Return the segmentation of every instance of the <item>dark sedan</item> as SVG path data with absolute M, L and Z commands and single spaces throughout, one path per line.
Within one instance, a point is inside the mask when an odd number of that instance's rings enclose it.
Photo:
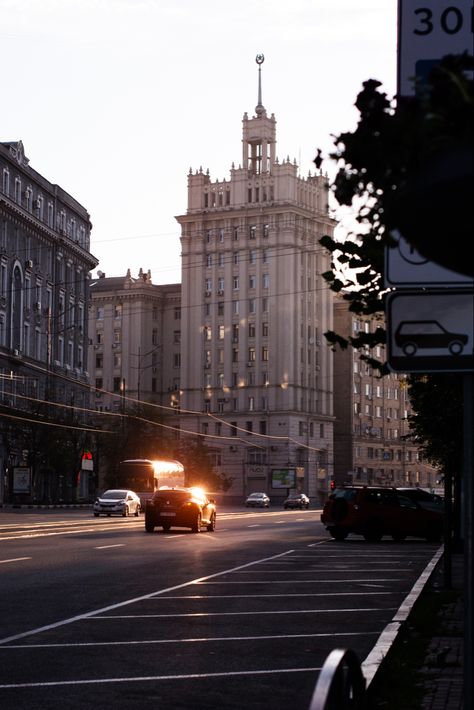
M 210 498 L 199 488 L 160 488 L 146 504 L 145 515 L 145 530 L 149 533 L 154 532 L 155 527 L 162 527 L 165 532 L 169 531 L 171 527 L 180 527 L 191 528 L 192 532 L 199 533 L 204 526 L 208 531 L 213 532 L 216 527 L 216 505 L 214 499 Z
M 310 501 L 308 496 L 303 493 L 293 493 L 286 498 L 283 503 L 283 507 L 286 509 L 308 509 Z

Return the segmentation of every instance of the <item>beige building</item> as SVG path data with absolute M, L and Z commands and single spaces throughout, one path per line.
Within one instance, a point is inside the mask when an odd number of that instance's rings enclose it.
M 180 284 L 153 285 L 150 272 L 140 271 L 137 277 L 132 277 L 129 269 L 126 276 L 107 278 L 104 273 L 99 272 L 99 278 L 91 281 L 90 288 L 91 305 L 89 319 L 89 331 L 90 335 L 89 356 L 91 382 L 95 389 L 95 408 L 100 411 L 120 411 L 125 405 L 129 407 L 140 401 L 152 403 L 166 407 L 177 407 L 180 379 L 180 333 L 181 329 L 180 294 Z
M 243 116 L 241 165 L 232 164 L 229 180 L 214 180 L 201 169 L 188 172 L 187 213 L 176 217 L 181 227 L 182 260 L 181 325 L 181 368 L 180 399 L 182 428 L 202 434 L 214 451 L 216 468 L 235 480 L 228 495 L 240 500 L 251 491 L 263 490 L 277 503 L 288 493 L 283 480 L 286 468 L 296 470 L 298 485 L 314 500 L 321 496 L 332 473 L 333 451 L 333 356 L 322 335 L 332 327 L 333 297 L 320 275 L 329 268 L 329 257 L 317 241 L 325 234 L 332 234 L 334 225 L 328 214 L 328 184 L 323 174 L 300 177 L 296 161 L 279 160 L 276 154 L 276 120 L 262 105 L 259 73 L 258 103 L 253 117 Z
M 404 438 L 410 433 L 407 418 L 411 411 L 404 375 L 393 373 L 382 378 L 366 363 L 360 359 L 360 353 L 349 346 L 345 351 L 338 349 L 334 356 L 334 409 L 336 417 L 334 425 L 334 478 L 337 483 L 350 482 L 365 484 L 379 484 L 405 486 L 435 487 L 438 473 L 428 462 L 424 461 L 417 447 Z M 343 336 L 355 335 L 362 330 L 373 332 L 376 327 L 385 324 L 349 313 L 347 300 L 337 299 L 334 306 L 334 331 Z M 371 354 L 375 359 L 386 361 L 384 347 L 379 346 Z

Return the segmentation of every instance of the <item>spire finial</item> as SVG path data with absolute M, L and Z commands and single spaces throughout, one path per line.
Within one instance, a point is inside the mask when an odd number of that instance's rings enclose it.
M 258 73 L 259 71 L 258 80 L 258 103 L 255 110 L 257 115 L 259 116 L 265 113 L 265 109 L 262 103 L 262 99 L 261 76 L 261 66 L 265 60 L 263 52 L 256 55 L 256 62 L 258 65 Z

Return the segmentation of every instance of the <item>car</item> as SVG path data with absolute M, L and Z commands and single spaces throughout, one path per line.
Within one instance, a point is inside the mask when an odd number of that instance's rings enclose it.
M 447 330 L 436 320 L 417 321 L 405 321 L 401 322 L 395 332 L 395 344 L 402 349 L 405 355 L 411 356 L 415 354 L 418 349 L 443 349 L 447 348 L 452 355 L 459 355 L 463 350 L 468 341 L 468 336 L 464 333 L 454 333 Z
M 442 496 L 430 492 L 418 487 L 397 487 L 396 490 L 398 494 L 408 497 L 417 503 L 421 507 L 428 510 L 432 510 L 444 513 L 444 500 Z
M 270 499 L 266 493 L 262 492 L 252 492 L 247 498 L 245 502 L 245 507 L 258 507 L 265 508 L 270 506 Z
M 284 509 L 308 509 L 310 501 L 308 496 L 303 493 L 292 493 L 284 500 L 283 505 Z
M 102 493 L 95 501 L 93 505 L 93 513 L 96 518 L 103 514 L 109 516 L 113 514 L 118 514 L 126 517 L 133 514 L 138 517 L 141 511 L 141 502 L 139 496 L 133 491 L 125 489 L 109 489 Z
M 417 489 L 402 489 L 372 486 L 340 486 L 334 490 L 325 503 L 321 517 L 321 521 L 334 539 L 342 541 L 351 533 L 361 535 L 368 541 L 373 542 L 380 541 L 384 535 L 391 535 L 395 541 L 402 541 L 408 536 L 424 538 L 431 542 L 439 541 L 443 532 L 443 512 L 440 506 L 431 509 L 417 501 Z
M 155 527 L 162 527 L 163 531 L 167 532 L 173 527 L 182 527 L 189 528 L 195 533 L 199 533 L 204 526 L 210 532 L 214 532 L 216 528 L 217 509 L 215 500 L 208 497 L 202 489 L 194 487 L 162 487 L 155 492 L 151 499 L 146 501 L 145 516 L 145 532 L 150 533 L 154 532 Z

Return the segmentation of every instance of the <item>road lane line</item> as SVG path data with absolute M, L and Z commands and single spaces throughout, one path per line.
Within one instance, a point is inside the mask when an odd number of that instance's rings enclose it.
M 170 681 L 171 680 L 193 680 L 224 677 L 269 675 L 284 673 L 320 672 L 321 666 L 313 667 L 293 668 L 283 668 L 260 670 L 236 671 L 216 672 L 218 673 L 185 674 L 127 677 L 58 681 L 5 684 L 0 684 L 0 689 L 38 688 L 83 685 L 93 685 L 113 683 Z
M 323 633 L 301 634 L 260 635 L 244 636 L 216 637 L 191 638 L 161 639 L 136 640 L 124 641 L 114 641 L 55 643 L 31 644 L 21 644 L 5 646 L 0 649 L 1 652 L 9 650 L 22 650 L 50 648 L 68 648 L 114 646 L 134 646 L 145 645 L 201 643 L 228 641 L 228 642 L 266 640 L 310 638 L 345 637 L 363 636 L 370 635 L 378 635 L 379 631 L 362 631 L 360 632 L 333 632 Z
M 136 619 L 149 618 L 164 618 L 168 619 L 181 618 L 196 618 L 203 617 L 207 618 L 211 617 L 248 616 L 278 615 L 285 614 L 289 615 L 308 614 L 345 613 L 387 611 L 396 611 L 398 607 L 389 607 L 381 609 L 376 608 L 356 608 L 293 610 L 284 609 L 280 610 L 264 611 L 260 610 L 237 612 L 202 612 L 180 613 L 156 614 L 109 615 L 89 617 L 93 621 L 98 620 Z
M 0 560 L 0 564 L 4 564 L 13 562 L 17 562 L 22 561 L 29 560 L 33 559 L 30 557 L 21 557 L 17 558 L 14 558 L 2 560 Z
M 124 544 L 112 544 L 110 545 L 97 546 L 93 548 L 99 550 L 106 549 L 107 549 L 119 547 L 123 547 L 126 545 Z
M 137 602 L 152 598 L 158 595 L 199 584 L 205 581 L 261 563 L 271 559 L 276 559 L 292 553 L 295 551 L 291 549 L 282 553 L 266 558 L 258 560 L 226 570 L 202 577 L 180 584 L 121 602 L 98 609 L 97 610 L 78 615 L 50 624 L 6 637 L 0 640 L 0 645 L 13 641 L 57 628 L 77 621 L 91 618 L 99 614 L 133 604 Z

